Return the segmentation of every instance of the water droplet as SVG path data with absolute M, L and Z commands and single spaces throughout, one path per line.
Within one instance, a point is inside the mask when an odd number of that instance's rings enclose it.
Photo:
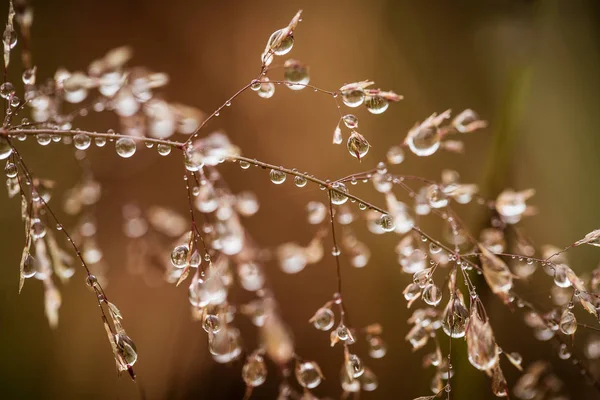
M 403 294 L 406 300 L 409 301 L 413 300 L 418 297 L 421 293 L 421 287 L 416 283 L 411 283 L 404 289 Z
M 390 215 L 384 214 L 382 215 L 381 215 L 377 222 L 377 224 L 381 227 L 383 231 L 387 232 L 391 232 L 395 230 L 395 226 L 393 218 Z
M 294 38 L 292 33 L 290 32 L 283 38 L 281 38 L 281 35 L 285 34 L 287 30 L 285 29 L 281 29 L 274 32 L 269 39 L 268 44 L 268 48 L 272 49 L 274 54 L 280 56 L 284 55 L 291 51 L 294 44 Z M 280 42 L 274 48 L 273 45 L 277 42 Z
M 242 377 L 244 381 L 248 387 L 257 387 L 261 385 L 266 381 L 267 375 L 267 368 L 265 363 L 263 357 L 257 354 L 252 354 L 247 360 L 243 367 L 242 372 Z
M 0 137 L 0 160 L 3 160 L 8 158 L 12 153 L 12 148 L 6 139 L 2 137 Z
M 115 144 L 116 151 L 118 155 L 124 158 L 128 158 L 132 156 L 136 151 L 136 144 L 133 139 L 129 138 L 119 138 Z
M 320 369 L 316 363 L 311 361 L 305 361 L 301 362 L 297 362 L 295 370 L 295 375 L 297 380 L 300 385 L 306 388 L 311 389 L 317 387 L 321 383 L 322 377 Z
M 50 135 L 45 133 L 40 133 L 36 135 L 36 139 L 38 143 L 39 144 L 44 146 L 48 145 L 51 141 L 52 140 Z
M 18 169 L 16 165 L 17 164 L 11 163 L 13 162 L 8 162 L 5 166 L 4 170 L 5 174 L 8 178 L 14 178 L 16 177 L 18 173 Z
M 347 148 L 350 154 L 360 160 L 365 157 L 369 150 L 370 146 L 367 140 L 361 135 L 357 132 L 353 131 L 350 136 L 347 142 Z
M 342 100 L 345 105 L 353 108 L 358 107 L 364 103 L 365 99 L 365 92 L 361 89 L 353 89 L 355 90 L 350 90 L 342 92 Z
M 187 260 L 189 249 L 187 245 L 179 245 L 174 248 L 172 252 L 170 257 L 172 265 L 178 268 L 184 268 L 187 264 Z
M 457 290 L 456 293 L 452 295 L 446 307 L 442 316 L 442 326 L 445 333 L 452 338 L 459 338 L 464 336 L 466 331 L 466 327 L 469 315 L 469 311 L 466 307 L 462 294 Z
M 326 307 L 321 307 L 323 308 L 319 308 L 312 318 L 310 320 L 315 328 L 322 331 L 326 331 L 330 330 L 333 326 L 335 321 L 335 317 L 333 312 L 330 308 Z
M 577 328 L 577 321 L 575 315 L 568 309 L 562 313 L 559 324 L 560 330 L 566 335 L 572 335 L 576 332 Z
M 4 82 L 0 87 L 0 97 L 1 97 L 8 100 L 10 97 L 15 91 L 14 86 L 9 82 Z
M 35 84 L 36 76 L 36 67 L 33 67 L 33 68 L 25 70 L 22 75 L 22 80 L 25 85 L 33 85 Z
M 351 114 L 347 114 L 342 117 L 343 121 L 347 128 L 352 129 L 354 129 L 358 127 L 358 119 L 355 115 Z
M 343 183 L 339 182 L 335 182 L 331 185 L 332 189 L 337 189 L 335 190 L 330 190 L 330 194 L 331 202 L 336 205 L 341 205 L 347 202 L 348 198 L 346 195 L 339 192 L 337 191 L 340 191 L 344 193 L 348 193 L 348 189 L 347 188 Z
M 433 242 L 430 242 L 429 246 L 429 250 L 431 254 L 436 254 L 440 253 L 442 249 L 440 246 Z
M 389 102 L 385 98 L 378 96 L 367 96 L 365 100 L 365 105 L 370 113 L 375 114 L 380 114 L 386 111 L 389 106 Z
M 298 187 L 302 187 L 306 186 L 307 182 L 307 180 L 305 177 L 301 176 L 295 176 L 294 179 L 294 184 Z
M 104 147 L 106 143 L 107 142 L 106 137 L 95 137 L 94 141 L 96 146 L 99 147 Z
M 292 84 L 288 84 L 288 87 L 293 90 L 303 90 L 310 81 L 309 73 L 308 72 L 308 67 L 299 61 L 290 59 L 285 61 L 284 66 L 284 79 L 289 82 L 292 82 Z
M 428 283 L 423 290 L 423 300 L 428 304 L 433 306 L 437 306 L 441 302 L 442 296 L 442 292 L 440 288 L 432 283 Z
M 353 377 L 351 378 L 357 378 L 361 376 L 364 372 L 364 366 L 361 359 L 357 355 L 353 354 L 349 354 L 347 358 L 346 365 L 347 372 Z
M 270 173 L 269 173 L 271 181 L 276 184 L 282 184 L 286 179 L 287 175 L 283 172 L 275 169 L 271 169 Z
M 204 330 L 208 333 L 218 333 L 221 329 L 221 323 L 220 319 L 217 315 L 209 313 L 207 313 L 204 318 L 202 326 Z
M 240 167 L 244 170 L 249 168 L 251 164 L 249 162 L 242 160 L 240 160 L 239 163 Z
M 79 133 L 73 136 L 73 142 L 75 147 L 79 150 L 85 150 L 89 148 L 91 144 L 91 140 L 90 136 L 84 133 Z
M 23 277 L 26 278 L 30 278 L 34 276 L 36 274 L 37 270 L 35 265 L 34 258 L 29 254 L 28 253 L 23 261 Z
M 382 358 L 387 352 L 387 347 L 384 341 L 378 336 L 373 336 L 368 338 L 368 348 L 369 356 L 376 359 Z
M 160 143 L 160 144 L 157 145 L 157 150 L 159 155 L 164 156 L 170 155 L 172 148 L 170 145 Z
M 46 234 L 46 227 L 40 219 L 36 218 L 31 220 L 31 233 L 34 238 L 37 239 L 43 238 Z
M 446 207 L 448 204 L 448 197 L 443 192 L 438 185 L 430 185 L 427 190 L 426 196 L 428 200 L 431 207 L 436 209 Z
M 267 77 L 263 77 L 257 92 L 259 96 L 259 97 L 267 99 L 272 97 L 274 95 L 275 91 L 275 86 L 272 82 L 271 83 Z
M 436 152 L 440 146 L 440 137 L 438 128 L 435 125 L 425 124 L 416 127 L 411 130 L 406 138 L 406 142 L 412 152 L 418 156 L 428 156 Z

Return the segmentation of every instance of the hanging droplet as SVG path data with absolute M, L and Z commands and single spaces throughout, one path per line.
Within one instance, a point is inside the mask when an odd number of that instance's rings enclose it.
M 424 288 L 428 284 L 431 277 L 432 268 L 428 268 L 415 272 L 413 276 L 413 282 L 419 285 L 420 288 Z
M 285 182 L 287 175 L 283 172 L 279 170 L 273 169 L 272 168 L 269 174 L 270 178 L 270 180 L 275 184 L 281 184 Z
M 30 278 L 34 276 L 36 274 L 37 270 L 35 265 L 34 258 L 29 254 L 28 253 L 23 261 L 23 269 L 22 273 L 24 278 Z
M 178 268 L 184 268 L 187 264 L 187 260 L 189 249 L 187 245 L 179 245 L 174 248 L 172 252 L 170 257 L 172 265 Z
M 75 147 L 79 150 L 85 150 L 89 148 L 91 144 L 91 140 L 90 136 L 84 133 L 79 133 L 73 136 L 73 142 Z
M 434 254 L 438 254 L 440 253 L 442 249 L 440 246 L 433 242 L 430 242 L 429 246 L 429 250 L 432 255 Z
M 559 322 L 559 326 L 562 333 L 566 335 L 572 335 L 576 332 L 577 328 L 577 321 L 575 315 L 567 308 L 562 314 Z
M 119 138 L 115 144 L 116 151 L 118 155 L 124 158 L 128 158 L 132 156 L 136 151 L 136 145 L 133 139 L 129 138 Z
M 281 29 L 276 31 L 270 36 L 267 47 L 272 50 L 275 55 L 281 56 L 286 54 L 290 52 L 294 44 L 294 38 L 292 32 L 285 29 Z M 277 45 L 273 46 L 276 42 L 280 42 Z M 286 34 L 286 36 L 282 38 L 282 34 Z
M 285 61 L 284 66 L 284 79 L 289 82 L 288 87 L 293 90 L 299 90 L 304 89 L 310 80 L 308 71 L 308 67 L 299 61 L 290 59 Z
M 440 288 L 432 283 L 428 283 L 423 290 L 423 300 L 428 304 L 432 306 L 437 306 L 441 302 L 442 296 L 442 292 Z
M 345 105 L 353 108 L 358 107 L 364 103 L 365 99 L 365 92 L 361 89 L 356 89 L 354 90 L 350 90 L 342 92 L 342 100 Z
M 370 113 L 375 114 L 380 114 L 386 111 L 389 106 L 389 102 L 384 98 L 380 96 L 367 96 L 365 100 L 365 105 Z
M 52 140 L 51 136 L 48 134 L 44 133 L 40 133 L 36 135 L 36 139 L 38 143 L 39 144 L 45 146 L 49 144 Z
M 160 143 L 160 144 L 157 145 L 157 150 L 159 155 L 164 156 L 170 155 L 172 148 L 170 145 Z
M 354 129 L 358 127 L 358 119 L 355 115 L 351 114 L 347 114 L 342 117 L 342 119 L 347 128 L 352 129 Z
M 440 146 L 440 137 L 438 128 L 433 125 L 425 124 L 413 128 L 409 133 L 406 139 L 406 143 L 412 152 L 418 156 L 429 156 L 436 152 Z
M 309 361 L 303 361 L 301 362 L 297 362 L 295 370 L 295 375 L 297 380 L 300 385 L 306 388 L 311 389 L 317 387 L 321 383 L 322 379 L 322 374 L 319 367 L 315 362 Z
M 399 146 L 393 146 L 391 147 L 390 147 L 386 155 L 387 159 L 390 164 L 395 165 L 399 164 L 403 162 L 405 157 L 403 149 Z
M 466 327 L 469 315 L 469 312 L 464 302 L 462 294 L 458 290 L 456 293 L 452 294 L 447 306 L 446 307 L 442 316 L 442 326 L 445 333 L 449 336 L 455 338 L 459 338 L 464 336 L 466 331 Z
M 40 239 L 44 237 L 46 234 L 46 227 L 40 219 L 36 218 L 31 220 L 31 232 L 32 236 L 36 239 Z
M 310 320 L 315 328 L 322 331 L 326 331 L 330 330 L 333 326 L 335 321 L 335 317 L 333 312 L 330 308 L 326 307 L 320 307 L 314 315 Z
M 1 97 L 7 100 L 11 97 L 10 96 L 14 94 L 15 90 L 13 85 L 9 82 L 4 82 L 0 87 L 0 97 Z
M 339 182 L 334 182 L 331 187 L 337 190 L 330 190 L 330 194 L 331 202 L 336 205 L 341 205 L 347 202 L 348 198 L 346 195 L 339 192 L 340 191 L 344 193 L 348 193 L 348 189 L 347 188 L 343 183 Z
M 263 77 L 261 82 L 259 84 L 258 90 L 257 92 L 259 96 L 259 97 L 267 99 L 272 97 L 274 95 L 275 91 L 275 86 L 272 82 L 271 83 L 267 77 Z
M 246 161 L 242 160 L 240 160 L 239 163 L 240 167 L 245 170 L 246 168 L 247 170 L 250 166 L 250 163 Z
M 267 374 L 267 370 L 266 365 L 262 356 L 257 354 L 252 354 L 247 360 L 242 370 L 242 377 L 247 386 L 252 387 L 257 387 L 263 384 L 266 380 Z
M 106 137 L 95 137 L 94 140 L 96 146 L 99 147 L 104 147 L 107 141 Z
M 554 281 L 555 285 L 562 288 L 566 288 L 571 286 L 571 283 L 568 277 L 567 271 L 567 267 L 564 266 L 559 264 L 555 266 L 554 273 Z
M 361 359 L 357 355 L 353 354 L 349 354 L 347 358 L 346 364 L 346 368 L 349 375 L 353 378 L 357 378 L 361 376 L 364 372 L 364 366 Z
M 443 192 L 438 185 L 430 185 L 427 190 L 426 196 L 428 200 L 431 207 L 437 209 L 445 207 L 448 205 L 448 197 Z
M 381 227 L 384 232 L 391 232 L 395 230 L 395 226 L 393 218 L 389 215 L 388 214 L 384 214 L 380 216 L 381 217 L 377 220 L 377 224 Z
M 33 68 L 25 70 L 22 75 L 22 80 L 25 85 L 34 85 L 36 80 L 36 67 L 33 67 Z
M 302 187 L 306 186 L 307 182 L 307 180 L 305 177 L 301 176 L 295 176 L 294 179 L 294 184 L 298 187 Z
M 5 166 L 5 167 L 4 171 L 6 176 L 9 178 L 14 178 L 16 177 L 18 173 L 18 169 L 16 165 L 17 164 L 11 163 L 13 162 L 8 162 Z
M 421 293 L 421 288 L 418 284 L 414 283 L 411 283 L 404 289 L 403 294 L 406 300 L 410 302 L 411 301 L 417 298 Z
M 12 148 L 6 139 L 2 137 L 0 137 L 0 160 L 3 160 L 8 158 L 12 153 Z
M 362 135 L 355 131 L 353 131 L 350 136 L 347 142 L 347 148 L 350 154 L 360 160 L 365 157 L 369 150 L 370 146 L 368 142 Z
M 205 331 L 205 332 L 214 334 L 219 332 L 221 329 L 221 322 L 220 317 L 216 315 L 211 313 L 207 313 L 204 317 L 203 321 L 202 326 Z
M 377 336 L 373 336 L 368 338 L 368 348 L 369 356 L 373 358 L 378 359 L 384 357 L 387 352 L 387 346 L 381 337 Z
M 571 353 L 565 343 L 562 343 L 559 348 L 558 354 L 559 358 L 563 359 L 564 360 L 568 359 L 571 357 Z

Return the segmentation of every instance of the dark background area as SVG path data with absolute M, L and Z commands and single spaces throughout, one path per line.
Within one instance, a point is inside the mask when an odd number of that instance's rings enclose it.
M 347 82 L 373 78 L 379 88 L 395 90 L 406 98 L 379 117 L 358 109 L 361 131 L 374 147 L 361 165 L 349 157 L 344 147 L 330 145 L 338 115 L 331 98 L 308 91 L 293 92 L 278 86 L 274 97 L 266 101 L 250 92 L 239 97 L 207 129 L 223 129 L 247 156 L 331 179 L 374 167 L 391 145 L 400 143 L 414 123 L 436 112 L 474 108 L 491 127 L 465 137 L 465 155 L 441 153 L 422 159 L 412 156 L 394 170 L 438 180 L 442 169 L 456 169 L 464 182 L 479 183 L 483 195 L 493 198 L 505 187 L 537 189 L 532 202 L 541 212 L 522 224 L 537 244 L 567 245 L 599 226 L 600 120 L 600 2 L 592 1 L 280 1 L 103 0 L 99 1 L 34 1 L 33 56 L 40 80 L 52 76 L 59 66 L 80 71 L 111 48 L 126 44 L 135 49 L 132 63 L 170 74 L 171 80 L 164 97 L 211 112 L 259 72 L 259 57 L 271 32 L 286 25 L 298 8 L 305 10 L 290 56 L 311 65 L 311 83 L 332 91 Z M 92 147 L 88 152 L 96 178 L 103 184 L 103 198 L 97 207 L 99 239 L 109 266 L 107 292 L 124 314 L 124 323 L 139 348 L 138 376 L 148 399 L 243 398 L 240 361 L 228 367 L 214 363 L 206 350 L 206 336 L 200 325 L 190 319 L 186 288 L 165 284 L 152 288 L 124 270 L 126 239 L 122 233 L 121 206 L 132 201 L 142 206 L 167 205 L 186 212 L 186 198 L 179 156 L 162 157 L 140 145 L 133 159 L 119 159 L 110 146 L 101 149 Z M 0 195 L 0 399 L 136 399 L 138 389 L 127 379 L 117 379 L 111 354 L 93 297 L 80 270 L 64 288 L 59 328 L 51 331 L 43 314 L 43 293 L 39 282 L 28 282 L 18 296 L 18 266 L 24 238 L 18 202 Z M 361 326 L 380 321 L 390 351 L 381 360 L 364 359 L 381 381 L 378 391 L 361 395 L 365 399 L 409 399 L 427 394 L 433 371 L 419 368 L 424 352 L 412 353 L 404 338 L 410 313 L 401 292 L 412 278 L 400 272 L 393 249 L 399 238 L 392 235 L 374 237 L 361 228 L 358 235 L 371 246 L 372 259 L 364 270 L 343 264 L 345 300 L 353 321 Z M 305 322 L 336 290 L 333 260 L 329 257 L 297 275 L 284 275 L 273 262 L 265 266 L 283 315 L 295 334 L 297 352 L 307 359 L 315 359 L 328 377 L 314 393 L 339 398 L 338 377 L 342 354 L 340 348 L 329 349 L 328 337 Z M 324 196 L 315 186 L 298 189 L 288 182 L 281 186 L 272 185 L 262 170 L 241 171 L 235 164 L 220 168 L 233 191 L 254 190 L 261 201 L 261 211 L 246 223 L 258 243 L 266 247 L 292 240 L 307 243 L 314 229 L 305 223 L 305 203 Z M 576 399 L 599 398 L 570 365 L 557 359 L 551 345 L 535 341 L 518 316 L 508 313 L 496 298 L 488 297 L 488 307 L 497 338 L 505 350 L 522 352 L 525 364 L 538 358 L 550 359 Z M 18 146 L 31 169 L 39 176 L 57 180 L 56 199 L 81 177 L 71 147 L 58 145 L 42 148 L 30 140 Z M 467 363 L 464 342 L 456 342 L 454 398 L 493 399 L 487 378 Z M 596 249 L 578 249 L 570 254 L 573 270 L 582 275 L 598 266 Z M 116 126 L 116 118 L 104 113 L 87 117 L 78 126 L 100 131 Z M 475 231 L 485 223 L 480 207 L 466 206 L 458 210 Z M 550 304 L 547 284 L 531 282 L 527 291 Z M 256 398 L 273 398 L 277 383 L 272 373 L 267 384 L 256 391 Z M 352 192 L 383 206 L 384 198 L 365 185 Z M 253 328 L 240 321 L 248 349 L 254 347 Z M 439 238 L 439 225 L 430 217 L 421 224 Z M 502 363 L 510 385 L 518 378 L 516 370 Z M 7 0 L 2 1 L 0 20 L 6 21 Z

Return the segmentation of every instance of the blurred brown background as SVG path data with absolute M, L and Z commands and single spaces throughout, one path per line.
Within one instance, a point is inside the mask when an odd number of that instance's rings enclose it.
M 537 244 L 567 245 L 599 225 L 600 119 L 600 3 L 596 1 L 392 1 L 210 1 L 34 0 L 33 57 L 40 78 L 50 77 L 59 65 L 77 71 L 110 49 L 127 43 L 135 49 L 134 63 L 171 75 L 166 97 L 210 112 L 257 74 L 260 54 L 270 33 L 284 26 L 299 8 L 305 9 L 291 56 L 311 65 L 311 83 L 332 90 L 351 80 L 374 79 L 379 87 L 403 94 L 406 99 L 378 117 L 358 110 L 362 132 L 374 146 L 362 165 L 351 159 L 343 147 L 330 145 L 338 114 L 330 98 L 308 91 L 293 92 L 279 86 L 273 98 L 265 101 L 252 93 L 243 94 L 208 128 L 223 128 L 247 156 L 303 170 L 327 179 L 374 167 L 390 145 L 399 143 L 414 122 L 446 109 L 473 108 L 491 123 L 489 128 L 466 137 L 465 155 L 440 153 L 422 160 L 410 155 L 395 171 L 438 179 L 442 168 L 458 169 L 464 182 L 480 183 L 484 196 L 493 197 L 504 187 L 537 189 L 533 202 L 541 212 L 523 224 Z M 119 159 L 109 147 L 88 151 L 95 175 L 105 187 L 98 209 L 99 239 L 110 267 L 108 294 L 123 312 L 128 333 L 135 339 L 140 355 L 136 370 L 148 399 L 241 399 L 240 363 L 229 366 L 215 364 L 205 350 L 206 336 L 199 325 L 190 321 L 186 289 L 166 285 L 150 288 L 124 271 L 124 248 L 127 242 L 121 230 L 121 205 L 133 200 L 142 205 L 168 205 L 185 212 L 186 200 L 179 159 L 174 153 L 165 159 L 142 147 L 130 160 Z M 0 195 L 0 399 L 138 399 L 137 388 L 127 379 L 116 379 L 111 352 L 93 299 L 80 272 L 64 289 L 59 328 L 51 331 L 43 314 L 43 295 L 39 282 L 28 282 L 18 297 L 18 264 L 23 242 L 18 202 Z M 366 269 L 353 269 L 345 262 L 343 270 L 347 307 L 355 325 L 382 322 L 390 351 L 382 360 L 364 360 L 379 377 L 381 388 L 364 399 L 408 399 L 427 394 L 433 371 L 419 369 L 423 352 L 412 354 L 405 340 L 408 313 L 401 292 L 411 278 L 401 273 L 393 251 L 397 237 L 371 237 L 361 228 L 358 236 L 370 243 L 373 256 Z M 339 348 L 328 350 L 328 337 L 305 322 L 336 288 L 333 261 L 327 256 L 324 262 L 293 276 L 283 274 L 274 263 L 266 266 L 283 314 L 296 334 L 298 354 L 318 361 L 328 378 L 314 393 L 339 397 L 337 378 L 342 355 Z M 323 195 L 316 187 L 296 188 L 289 182 L 275 188 L 263 171 L 229 165 L 222 168 L 233 190 L 251 189 L 258 192 L 262 208 L 246 225 L 259 243 L 268 247 L 287 240 L 308 241 L 313 231 L 305 222 L 304 204 Z M 526 361 L 542 356 L 551 360 L 577 398 L 600 398 L 567 363 L 557 362 L 548 344 L 535 342 L 520 320 L 506 313 L 496 299 L 488 299 L 496 335 L 505 349 L 522 352 Z M 80 177 L 71 147 L 57 145 L 41 148 L 30 141 L 19 145 L 30 167 L 40 176 L 58 180 L 56 198 Z M 455 398 L 492 399 L 487 379 L 462 360 L 456 362 Z M 598 263 L 598 253 L 588 249 L 572 252 L 573 268 L 579 273 L 592 270 Z M 99 130 L 115 127 L 113 117 L 93 115 L 81 126 Z M 459 210 L 475 228 L 484 216 L 474 206 Z M 256 391 L 256 398 L 273 398 L 276 380 Z M 384 199 L 366 187 L 356 191 L 381 205 Z M 504 368 L 510 383 L 515 383 L 516 373 L 508 365 Z M 4 22 L 8 2 L 4 0 L 0 16 Z M 457 342 L 457 354 L 464 356 L 464 345 Z M 245 338 L 253 348 L 252 335 Z

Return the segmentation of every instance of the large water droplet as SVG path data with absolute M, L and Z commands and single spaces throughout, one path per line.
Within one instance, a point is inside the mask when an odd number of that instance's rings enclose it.
M 73 142 L 75 147 L 79 150 L 85 150 L 89 148 L 91 144 L 91 137 L 84 133 L 79 133 L 73 136 Z
M 441 302 L 442 296 L 442 292 L 440 288 L 432 283 L 428 283 L 423 290 L 423 300 L 428 304 L 433 306 L 437 306 Z
M 335 321 L 334 313 L 330 308 L 326 307 L 320 307 L 311 319 L 313 326 L 317 329 L 322 331 L 326 331 L 330 330 L 333 326 Z
M 330 194 L 331 202 L 336 205 L 340 205 L 346 203 L 348 199 L 349 198 L 345 195 L 337 191 L 335 191 L 338 190 L 344 192 L 344 193 L 348 193 L 348 189 L 347 188 L 343 183 L 339 182 L 334 182 L 332 185 L 332 189 L 337 189 L 335 190 L 330 190 Z
M 169 155 L 171 152 L 172 148 L 170 145 L 164 144 L 163 145 L 162 143 L 157 145 L 157 150 L 159 154 L 159 155 L 164 156 Z
M 6 139 L 2 137 L 0 137 L 0 160 L 3 160 L 8 158 L 12 153 L 12 148 Z
M 133 139 L 129 138 L 119 138 L 115 144 L 116 151 L 118 155 L 124 158 L 128 158 L 132 156 L 136 151 L 136 145 Z
M 281 184 L 285 181 L 287 176 L 284 172 L 274 169 L 272 169 L 269 174 L 270 178 L 271 181 L 276 184 Z
M 186 266 L 189 249 L 187 245 L 179 245 L 174 248 L 172 252 L 170 257 L 172 265 L 178 268 L 183 268 Z
M 320 369 L 316 363 L 311 361 L 305 361 L 296 363 L 295 374 L 296 378 L 299 384 L 304 387 L 310 389 L 317 387 L 321 382 L 322 378 Z
M 365 105 L 367 108 L 367 110 L 373 114 L 380 114 L 386 111 L 389 106 L 389 102 L 385 98 L 378 96 L 368 96 L 365 100 Z
M 357 132 L 353 131 L 349 138 L 347 142 L 347 148 L 350 154 L 360 160 L 365 157 L 369 150 L 370 146 L 367 140 L 361 135 Z
M 406 143 L 414 154 L 421 156 L 428 156 L 436 152 L 440 146 L 440 137 L 438 127 L 431 125 L 423 125 L 417 127 L 410 131 L 406 139 Z
M 365 92 L 361 89 L 356 89 L 354 90 L 350 90 L 342 92 L 342 100 L 345 105 L 349 107 L 358 107 L 364 103 L 365 99 Z
M 288 84 L 288 87 L 293 90 L 299 90 L 304 89 L 310 80 L 307 66 L 303 64 L 296 60 L 287 60 L 284 64 L 284 77 L 286 81 L 291 82 L 297 84 Z

